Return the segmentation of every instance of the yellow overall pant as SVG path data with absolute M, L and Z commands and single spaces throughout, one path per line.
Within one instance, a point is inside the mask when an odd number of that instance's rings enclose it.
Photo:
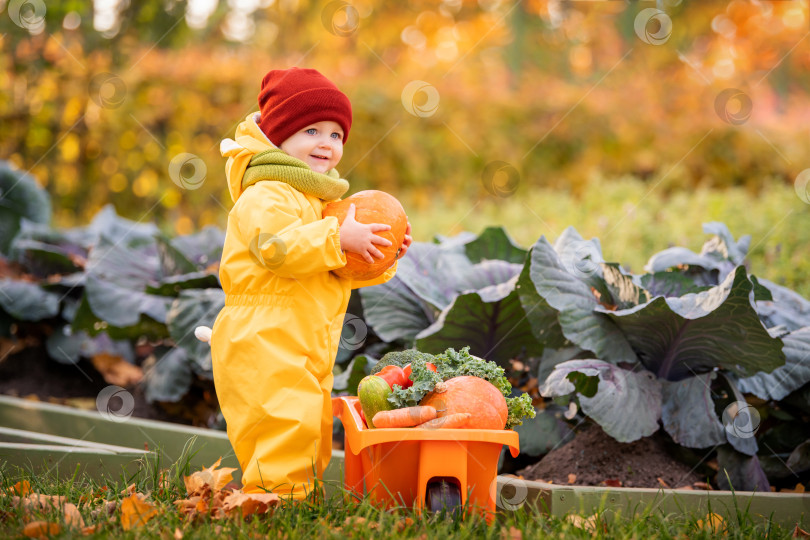
M 243 146 L 229 151 L 228 180 L 234 207 L 230 210 L 220 269 L 220 280 L 227 299 L 215 322 L 211 339 L 214 383 L 229 437 L 242 470 L 242 481 L 246 492 L 270 491 L 302 499 L 312 487 L 313 478 L 321 476 L 331 456 L 332 419 L 331 398 L 333 364 L 338 348 L 342 324 L 352 288 L 382 283 L 394 276 L 396 265 L 374 280 L 360 283 L 338 277 L 330 271 L 346 265 L 336 217 L 321 217 L 326 202 L 314 196 L 306 194 L 281 181 L 263 180 L 242 190 L 240 186 L 246 160 L 266 143 L 255 124 L 247 121 L 237 131 L 237 142 Z

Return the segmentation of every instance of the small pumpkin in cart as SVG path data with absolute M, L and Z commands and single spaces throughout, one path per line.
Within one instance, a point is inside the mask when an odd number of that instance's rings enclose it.
M 469 413 L 471 416 L 465 428 L 504 430 L 508 419 L 508 407 L 504 396 L 499 389 L 489 382 L 481 378 L 473 376 L 460 376 L 438 383 L 433 391 L 429 393 L 420 401 L 419 405 L 426 406 L 431 406 L 436 409 L 438 418 L 461 413 Z
M 344 278 L 355 280 L 368 280 L 376 278 L 385 272 L 396 260 L 404 240 L 408 221 L 404 209 L 398 200 L 390 194 L 377 190 L 365 190 L 354 194 L 342 200 L 330 203 L 323 209 L 322 217 L 334 216 L 338 219 L 339 225 L 343 223 L 351 204 L 355 205 L 355 220 L 364 224 L 377 223 L 391 225 L 391 230 L 374 233 L 391 241 L 391 246 L 374 245 L 383 255 L 382 260 L 375 257 L 373 263 L 366 262 L 360 254 L 350 252 L 346 253 L 347 264 L 343 267 L 332 271 L 337 275 Z

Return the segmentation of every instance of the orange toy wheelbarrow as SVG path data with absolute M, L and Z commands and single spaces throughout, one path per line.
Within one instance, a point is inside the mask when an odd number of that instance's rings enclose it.
M 358 397 L 337 397 L 332 399 L 334 416 L 340 418 L 345 430 L 345 450 L 344 482 L 345 488 L 359 497 L 368 494 L 371 500 L 386 508 L 402 506 L 435 511 L 465 506 L 492 519 L 495 511 L 497 487 L 496 483 L 498 459 L 503 445 L 508 445 L 512 456 L 516 457 L 519 452 L 519 437 L 517 432 L 509 430 L 467 429 L 437 429 L 433 430 L 406 428 L 368 429 L 360 416 L 361 409 Z

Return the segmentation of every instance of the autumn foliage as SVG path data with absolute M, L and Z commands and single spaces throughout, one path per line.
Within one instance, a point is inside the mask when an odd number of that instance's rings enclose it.
M 250 15 L 253 34 L 240 43 L 228 30 L 228 17 L 218 11 L 200 28 L 191 28 L 183 18 L 184 3 L 137 2 L 126 8 L 120 30 L 105 37 L 91 29 L 92 2 L 71 2 L 68 8 L 49 3 L 43 32 L 33 35 L 0 16 L 0 94 L 0 155 L 34 174 L 55 198 L 58 224 L 86 223 L 104 203 L 113 202 L 122 214 L 132 217 L 148 214 L 183 234 L 210 223 L 222 226 L 229 202 L 218 144 L 256 104 L 259 80 L 267 69 L 299 64 L 323 70 L 351 97 L 354 111 L 353 135 L 339 169 L 348 175 L 354 189 L 372 187 L 399 194 L 412 192 L 415 206 L 430 206 L 461 197 L 487 196 L 480 178 L 487 164 L 497 160 L 513 165 L 521 173 L 521 190 L 547 186 L 582 191 L 592 175 L 635 175 L 669 191 L 694 186 L 744 185 L 755 191 L 775 181 L 792 182 L 810 144 L 804 133 L 810 113 L 807 91 L 810 54 L 801 44 L 810 17 L 806 2 L 663 2 L 672 21 L 671 37 L 661 45 L 645 44 L 633 30 L 643 4 L 615 2 L 563 2 L 535 0 L 516 4 L 505 2 L 362 2 L 356 26 L 344 36 L 326 26 L 323 3 L 274 2 Z M 737 88 L 752 102 L 751 114 L 738 123 L 728 122 L 741 105 L 732 99 L 718 113 L 717 98 L 727 88 Z M 425 105 L 426 94 L 403 95 L 409 81 L 423 81 L 435 88 L 438 106 L 421 117 L 406 110 Z M 173 162 L 199 181 L 190 188 L 168 173 Z M 83 24 L 74 30 L 62 23 L 71 8 L 77 10 Z

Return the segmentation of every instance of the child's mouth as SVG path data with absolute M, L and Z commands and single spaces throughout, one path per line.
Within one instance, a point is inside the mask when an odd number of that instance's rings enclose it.
M 329 158 L 325 157 L 326 156 L 315 155 L 311 155 L 311 157 L 321 160 L 328 161 Z

